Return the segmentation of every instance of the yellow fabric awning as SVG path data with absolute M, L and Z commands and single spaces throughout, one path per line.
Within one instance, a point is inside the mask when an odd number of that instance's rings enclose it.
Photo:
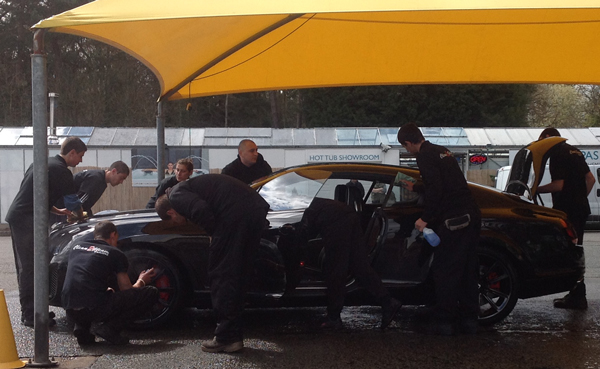
M 600 0 L 520 0 L 514 1 L 452 0 L 328 0 L 263 0 L 259 1 L 223 0 L 213 2 L 193 0 L 99 0 L 39 22 L 33 28 L 84 36 L 110 44 L 136 57 L 153 71 L 160 81 L 162 99 L 174 99 L 231 93 L 279 89 L 358 85 L 473 83 L 567 83 L 600 84 Z

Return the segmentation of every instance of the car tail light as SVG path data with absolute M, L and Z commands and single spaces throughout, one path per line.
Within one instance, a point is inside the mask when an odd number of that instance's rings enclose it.
M 570 224 L 566 221 L 564 219 L 560 219 L 560 222 L 563 228 L 564 228 L 568 235 L 571 239 L 574 244 L 577 244 L 578 240 L 577 234 L 571 224 Z

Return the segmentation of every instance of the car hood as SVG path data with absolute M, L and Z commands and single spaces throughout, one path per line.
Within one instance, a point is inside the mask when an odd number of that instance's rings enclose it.
M 545 171 L 546 163 L 553 150 L 567 140 L 561 137 L 549 137 L 544 139 L 532 142 L 517 152 L 513 161 L 506 188 L 506 192 L 525 197 L 533 201 L 538 193 L 538 187 L 541 181 Z

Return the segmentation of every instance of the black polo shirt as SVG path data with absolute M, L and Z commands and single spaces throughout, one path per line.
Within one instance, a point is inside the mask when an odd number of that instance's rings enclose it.
M 475 203 L 466 181 L 456 159 L 448 149 L 442 146 L 433 144 L 425 140 L 421 145 L 416 157 L 420 173 L 423 180 L 425 196 L 424 212 L 421 216 L 422 220 L 432 225 L 438 225 L 445 220 L 452 217 L 478 211 Z
M 76 193 L 75 187 L 73 181 L 73 176 L 64 159 L 59 155 L 48 159 L 48 170 L 49 200 L 48 209 L 50 210 L 63 196 Z M 27 170 L 20 186 L 20 188 L 7 213 L 6 220 L 8 223 L 21 221 L 23 217 L 33 217 L 33 163 Z
M 91 207 L 100 199 L 107 187 L 105 170 L 85 170 L 74 175 L 73 179 L 77 192 L 78 197 L 82 200 L 82 209 L 87 212 L 90 217 L 92 213 Z
M 162 180 L 160 184 L 157 186 L 155 194 L 151 197 L 146 206 L 147 209 L 151 209 L 155 208 L 156 200 L 161 196 L 165 194 L 167 189 L 172 187 L 179 183 L 176 176 L 171 176 Z
M 88 242 L 82 242 L 74 245 L 69 256 L 69 260 L 61 297 L 64 309 L 77 308 L 88 308 L 92 309 L 105 303 L 108 299 L 109 279 L 117 274 L 128 270 L 128 260 L 124 253 L 117 248 L 109 245 L 100 239 Z
M 169 195 L 170 202 L 174 210 L 197 224 L 201 225 L 209 234 L 213 233 L 217 224 L 231 224 L 247 214 L 250 209 L 263 209 L 267 211 L 269 207 L 268 203 L 253 189 L 242 182 L 230 176 L 219 174 L 207 174 L 195 177 L 174 186 Z
M 578 219 L 581 217 L 585 217 L 591 213 L 588 197 L 587 189 L 586 176 L 590 170 L 581 151 L 569 144 L 563 143 L 554 149 L 550 157 L 549 167 L 552 180 L 563 180 L 563 188 L 561 191 L 552 193 L 553 208 L 566 212 L 569 218 Z

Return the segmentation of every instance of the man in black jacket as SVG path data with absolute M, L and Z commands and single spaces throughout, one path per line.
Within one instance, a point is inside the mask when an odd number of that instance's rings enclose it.
M 325 251 L 324 272 L 327 289 L 327 316 L 321 327 L 325 329 L 337 329 L 342 327 L 341 312 L 343 308 L 347 280 L 349 273 L 356 277 L 359 285 L 366 289 L 382 307 L 382 318 L 380 328 L 385 329 L 391 322 L 402 305 L 399 301 L 393 299 L 383 284 L 380 278 L 369 263 L 367 244 L 361 226 L 360 219 L 354 208 L 339 201 L 315 197 L 304 213 L 301 222 L 294 225 L 303 244 L 319 235 L 323 238 Z
M 238 146 L 238 157 L 234 161 L 230 163 L 222 170 L 222 174 L 228 175 L 238 179 L 247 184 L 249 184 L 256 180 L 272 173 L 272 170 L 270 166 L 264 159 L 262 155 L 258 153 L 257 145 L 252 140 L 245 139 L 240 142 Z
M 155 194 L 151 197 L 146 206 L 147 209 L 151 209 L 155 207 L 156 202 L 159 197 L 165 194 L 166 190 L 174 186 L 180 182 L 188 180 L 193 173 L 193 163 L 191 159 L 181 159 L 177 161 L 175 172 L 175 176 L 170 176 L 166 178 L 157 186 Z
M 7 213 L 6 219 L 10 227 L 19 288 L 19 295 L 21 307 L 21 321 L 25 326 L 34 327 L 34 222 L 33 203 L 34 199 L 33 188 L 33 163 L 26 172 L 20 188 Z M 57 215 L 69 215 L 73 212 L 77 212 L 79 216 L 82 214 L 81 203 L 76 194 L 72 173 L 68 167 L 74 167 L 80 163 L 87 149 L 85 143 L 76 137 L 69 137 L 61 145 L 60 154 L 48 159 L 48 175 L 49 197 L 48 210 Z M 62 198 L 66 208 L 58 208 L 54 205 Z M 51 315 L 49 321 L 50 326 L 56 324 Z
M 206 174 L 177 184 L 157 200 L 156 210 L 162 220 L 169 220 L 176 224 L 182 224 L 189 220 L 202 226 L 211 237 L 209 252 L 208 273 L 211 292 L 212 305 L 216 315 L 217 325 L 214 338 L 202 342 L 202 350 L 208 352 L 234 352 L 243 349 L 243 338 L 241 317 L 244 305 L 244 297 L 253 268 L 253 261 L 260 242 L 262 232 L 266 226 L 266 216 L 269 205 L 254 189 L 231 177 L 219 174 Z
M 102 195 L 106 189 L 108 184 L 114 187 L 123 183 L 130 173 L 129 167 L 122 161 L 116 161 L 106 170 L 98 169 L 86 170 L 77 173 L 73 176 L 73 180 L 78 196 L 82 203 L 82 207 L 89 217 L 93 215 L 92 208 Z M 67 217 L 56 215 L 53 221 L 64 221 Z M 59 208 L 63 200 L 59 200 L 58 204 Z
M 424 210 L 420 218 L 415 223 L 415 228 L 422 232 L 425 227 L 433 229 L 441 239 L 441 243 L 434 249 L 434 257 L 431 267 L 435 287 L 436 303 L 432 322 L 426 329 L 428 333 L 444 335 L 455 335 L 459 331 L 466 334 L 476 334 L 479 309 L 477 248 L 481 223 L 481 215 L 456 159 L 448 149 L 425 140 L 419 128 L 413 122 L 402 126 L 398 133 L 398 141 L 410 153 L 415 154 L 423 183 L 403 182 L 408 189 L 424 193 Z
M 85 170 L 74 175 L 74 183 L 77 189 L 77 194 L 82 202 L 83 210 L 87 212 L 89 216 L 93 215 L 92 210 L 93 205 L 98 201 L 106 189 L 108 184 L 114 187 L 121 184 L 128 176 L 130 171 L 128 166 L 123 161 L 116 161 L 106 170 Z
M 69 260 L 61 297 L 62 304 L 66 311 L 67 317 L 75 323 L 73 332 L 80 344 L 92 344 L 95 340 L 95 334 L 112 344 L 128 344 L 128 339 L 120 334 L 121 330 L 130 322 L 146 313 L 158 300 L 158 290 L 153 286 L 148 286 L 156 274 L 154 268 L 141 271 L 136 282 L 132 284 L 128 275 L 128 261 L 126 256 L 117 246 L 119 235 L 116 227 L 111 221 L 101 221 L 94 227 L 94 241 L 82 241 L 74 245 L 69 255 Z M 108 281 L 115 276 L 119 288 L 116 292 L 110 286 Z M 94 334 L 90 333 L 91 323 L 96 323 L 92 330 Z

